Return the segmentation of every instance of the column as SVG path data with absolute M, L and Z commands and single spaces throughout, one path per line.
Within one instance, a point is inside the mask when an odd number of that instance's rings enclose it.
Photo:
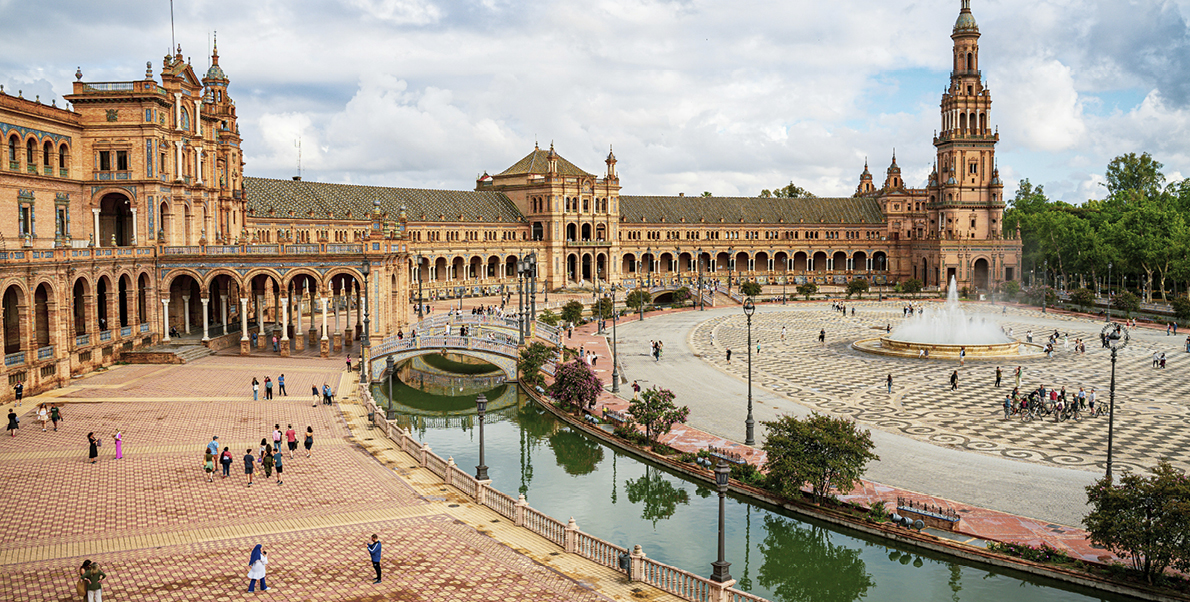
M 205 153 L 201 148 L 196 148 L 196 184 L 201 185 L 203 184 L 202 174 L 203 172 L 203 161 Z M 196 121 L 197 126 L 197 131 L 201 133 L 201 121 Z M 196 107 L 201 106 L 201 102 L 196 104 Z M 206 224 L 204 222 L 204 229 Z
M 256 295 L 256 315 L 258 323 L 258 328 L 257 349 L 265 349 L 266 345 L 264 323 L 264 304 L 265 296 L 262 290 L 261 294 Z
M 250 349 L 250 340 L 248 334 L 248 297 L 240 297 L 241 309 L 240 313 L 242 330 L 241 331 L 242 335 L 240 341 L 240 355 L 249 355 Z
M 305 335 L 302 328 L 303 306 L 305 298 L 301 291 L 295 291 L 296 295 L 296 301 L 294 311 L 295 325 L 294 330 L 295 334 L 294 339 L 294 346 L 296 351 L 304 351 Z M 291 299 L 295 298 L 291 295 Z
M 344 281 L 344 288 L 345 323 L 347 331 L 343 339 L 345 348 L 350 348 L 354 337 L 352 326 L 350 306 L 352 299 L 352 292 L 353 283 Z
M 169 308 L 170 298 L 165 298 L 160 300 L 163 304 L 163 335 L 164 333 L 163 342 L 170 342 L 169 327 Z
M 182 141 L 174 141 L 175 149 L 175 168 L 176 172 L 174 178 L 176 182 L 182 180 L 182 168 L 183 164 L 182 145 Z
M 132 206 L 131 210 L 132 224 L 131 245 L 135 246 L 137 243 L 138 222 L 137 219 L 137 208 Z
M 324 295 L 321 299 L 322 303 L 322 334 L 320 344 L 320 356 L 324 358 L 329 357 L 329 350 L 330 342 L 328 337 L 327 312 L 328 314 L 327 303 L 327 299 Z
M 228 295 L 222 293 L 221 298 L 222 335 L 228 335 Z
M 343 284 L 340 284 L 337 290 L 332 286 L 332 300 L 335 306 L 335 330 L 333 336 L 333 351 L 337 352 L 343 350 L 343 333 L 341 327 L 339 302 L 339 298 L 344 296 L 342 295 Z
M 203 316 L 203 336 L 202 341 L 209 341 L 209 309 L 208 305 L 209 301 L 209 294 L 200 298 L 202 304 Z
M 102 246 L 102 243 L 100 235 L 100 209 L 94 208 L 93 210 L 94 246 L 98 247 Z
M 316 289 L 311 291 L 307 282 L 306 287 L 306 293 L 309 298 L 309 302 L 311 309 L 311 316 L 310 327 L 308 333 L 308 343 L 312 348 L 317 344 L 318 336 L 316 309 Z
M 286 357 L 290 356 L 290 346 L 288 333 L 289 319 L 289 298 L 285 297 L 281 303 L 282 310 L 281 317 L 282 321 L 280 343 L 280 353 L 282 357 Z
M 175 129 L 180 129 L 182 124 L 181 123 L 181 92 L 174 92 L 174 98 L 175 100 L 174 105 Z
M 183 305 L 184 332 L 188 335 L 191 333 L 190 326 L 190 316 L 189 307 L 190 295 L 182 295 Z

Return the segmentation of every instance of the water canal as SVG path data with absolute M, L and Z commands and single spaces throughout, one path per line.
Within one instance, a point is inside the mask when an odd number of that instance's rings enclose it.
M 640 544 L 650 558 L 699 574 L 709 575 L 716 555 L 718 499 L 714 489 L 611 448 L 556 419 L 509 384 L 483 390 L 491 402 L 485 424 L 485 458 L 494 487 L 511 495 L 522 493 L 533 507 L 565 522 L 571 516 L 583 531 L 625 547 Z M 778 602 L 920 601 L 924 600 L 1041 602 L 1058 601 L 1129 600 L 1020 573 L 982 568 L 947 557 L 889 545 L 885 541 L 798 518 L 767 505 L 728 496 L 727 508 L 727 553 L 736 587 Z M 395 380 L 391 384 L 393 401 L 388 415 L 443 457 L 451 456 L 460 467 L 472 471 L 478 460 L 478 439 L 474 388 L 456 386 L 453 395 L 422 391 Z M 388 382 L 373 388 L 378 405 L 387 404 Z

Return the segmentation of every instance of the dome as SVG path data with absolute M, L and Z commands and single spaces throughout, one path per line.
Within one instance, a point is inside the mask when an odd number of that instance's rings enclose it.
M 970 0 L 963 0 L 960 13 L 954 26 L 953 32 L 956 33 L 963 31 L 969 31 L 978 32 L 978 26 L 970 9 Z
M 224 72 L 217 63 L 211 65 L 206 74 L 205 79 L 218 80 L 228 80 Z

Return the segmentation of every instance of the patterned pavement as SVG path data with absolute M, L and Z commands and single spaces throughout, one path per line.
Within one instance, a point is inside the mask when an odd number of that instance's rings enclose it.
M 107 575 L 105 598 L 116 600 L 235 600 L 262 597 L 285 600 L 610 600 L 634 586 L 608 576 L 612 571 L 556 553 L 558 547 L 511 525 L 500 525 L 495 514 L 443 489 L 440 481 L 370 434 L 354 401 L 355 375 L 341 372 L 338 360 L 258 358 L 211 356 L 183 366 L 122 366 L 74 381 L 71 386 L 25 401 L 19 436 L 0 439 L 0 474 L 6 510 L 0 517 L 0 560 L 9 578 L 0 581 L 0 601 L 73 600 L 77 568 L 85 557 L 101 562 Z M 249 447 L 255 450 L 276 424 L 316 432 L 312 457 L 307 459 L 300 444 L 295 458 L 284 460 L 284 485 L 265 478 L 258 466 L 253 486 L 247 486 L 240 458 Z M 236 455 L 229 478 L 208 482 L 200 466 L 205 445 L 213 434 Z M 247 557 L 257 542 L 269 551 L 268 593 L 247 594 Z M 252 377 L 283 373 L 293 396 L 253 402 L 248 384 Z M 63 403 L 64 420 L 57 431 L 41 432 L 32 414 L 37 402 Z M 384 581 L 376 586 L 364 543 L 373 532 L 384 542 Z M 330 381 L 346 405 L 312 407 L 308 387 Z M 97 463 L 87 462 L 87 432 L 106 438 Z M 112 436 L 117 428 L 123 435 L 123 459 L 115 459 Z M 670 599 L 646 587 L 651 599 Z
M 753 383 L 819 411 L 851 416 L 865 425 L 908 436 L 937 445 L 1051 465 L 1096 470 L 1104 468 L 1107 445 L 1107 417 L 1085 418 L 1080 422 L 1023 421 L 1003 418 L 1002 400 L 1014 387 L 1013 369 L 1023 366 L 1022 392 L 1039 386 L 1066 388 L 1069 396 L 1081 387 L 1097 389 L 1097 401 L 1107 402 L 1110 376 L 1110 353 L 1096 343 L 1103 323 L 1070 316 L 1015 309 L 998 319 L 1020 339 L 1032 328 L 1036 342 L 1055 329 L 1069 334 L 1072 350 L 1064 350 L 1060 341 L 1055 355 L 1016 363 L 970 360 L 962 368 L 955 362 L 873 356 L 850 348 L 851 341 L 880 335 L 878 329 L 901 320 L 899 305 L 855 301 L 856 316 L 838 314 L 828 305 L 790 307 L 788 311 L 759 312 L 753 316 Z M 1184 399 L 1190 380 L 1184 369 L 1190 364 L 1183 337 L 1165 336 L 1165 330 L 1141 329 L 1118 357 L 1113 461 L 1115 470 L 1145 471 L 1163 457 L 1182 470 L 1190 469 L 1190 408 Z M 746 378 L 746 319 L 741 313 L 712 318 L 696 328 L 689 343 L 702 359 L 740 378 Z M 1167 369 L 1152 368 L 1153 352 L 1167 353 Z M 1076 337 L 1088 341 L 1086 355 L 1072 351 Z M 996 365 L 1003 369 L 1003 387 L 993 388 Z M 949 375 L 959 370 L 959 390 L 950 391 Z M 886 393 L 885 377 L 891 372 L 894 379 L 893 395 Z M 825 348 L 816 342 L 820 328 L 828 332 Z M 725 350 L 733 349 L 733 361 L 727 365 Z M 786 341 L 781 340 L 781 328 L 786 328 Z

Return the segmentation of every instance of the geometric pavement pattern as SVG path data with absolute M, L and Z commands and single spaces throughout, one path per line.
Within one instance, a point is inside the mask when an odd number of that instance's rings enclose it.
M 68 387 L 32 398 L 16 410 L 23 415 L 17 437 L 0 437 L 0 489 L 5 510 L 0 515 L 0 561 L 7 575 L 0 583 L 0 601 L 75 600 L 76 569 L 86 557 L 103 563 L 106 598 L 116 600 L 247 600 L 247 556 L 256 543 L 269 550 L 268 593 L 286 600 L 609 600 L 585 585 L 444 514 L 441 499 L 427 497 L 359 447 L 370 444 L 371 433 L 354 440 L 337 406 L 311 405 L 310 384 L 354 387 L 335 362 L 290 357 L 283 365 L 290 396 L 252 402 L 250 378 L 279 374 L 278 366 L 214 355 L 183 366 L 126 366 L 73 381 Z M 258 464 L 253 486 L 247 487 L 241 458 L 248 447 L 255 450 L 276 424 L 293 425 L 300 438 L 294 458 L 284 457 L 284 484 L 268 480 Z M 208 482 L 200 464 L 212 435 L 233 452 L 232 476 Z M 42 432 L 33 414 L 37 402 L 64 403 L 58 431 Z M 384 541 L 384 581 L 376 586 L 364 543 L 373 532 Z M 86 433 L 105 438 L 96 465 L 87 460 Z M 300 436 L 310 425 L 316 434 L 312 457 L 306 459 Z M 114 430 L 122 431 L 124 459 L 114 459 Z
M 987 311 L 989 317 L 1008 328 L 1022 341 L 1030 328 L 1037 343 L 1055 329 L 1069 336 L 1071 350 L 1064 350 L 1060 338 L 1053 358 L 1040 357 L 1014 362 L 1003 360 L 967 360 L 962 368 L 957 361 L 923 360 L 867 354 L 850 348 L 854 340 L 879 336 L 888 323 L 894 327 L 902 320 L 901 303 L 848 301 L 846 317 L 825 304 L 789 306 L 789 310 L 757 313 L 752 317 L 753 383 L 816 410 L 850 417 L 862 424 L 942 446 L 1057 466 L 1105 470 L 1108 416 L 1091 418 L 1084 412 L 1081 422 L 1030 421 L 1003 417 L 1002 401 L 1015 385 L 1013 372 L 1018 364 L 1023 368 L 1020 391 L 1024 394 L 1042 384 L 1048 389 L 1066 387 L 1068 399 L 1082 387 L 1096 390 L 1096 404 L 1107 403 L 1110 379 L 1110 352 L 1099 345 L 1098 334 L 1105 323 L 1031 310 Z M 1130 344 L 1117 355 L 1112 469 L 1145 473 L 1162 458 L 1183 471 L 1190 469 L 1190 411 L 1186 395 L 1190 387 L 1185 339 L 1154 329 L 1133 330 Z M 691 331 L 690 346 L 703 360 L 746 380 L 746 319 L 742 312 L 709 319 Z M 1167 368 L 1152 368 L 1153 352 L 1166 352 Z M 959 370 L 959 389 L 951 392 L 949 378 L 953 370 Z M 1073 352 L 1075 338 L 1086 340 L 1086 354 Z M 1003 370 L 1002 387 L 993 387 L 997 365 Z M 894 377 L 893 395 L 886 394 L 886 375 Z M 818 344 L 819 329 L 826 329 L 826 348 Z M 967 312 L 981 313 L 988 307 L 967 305 Z M 727 348 L 734 350 L 730 366 L 724 356 Z M 784 343 L 780 335 L 783 326 L 788 331 Z

